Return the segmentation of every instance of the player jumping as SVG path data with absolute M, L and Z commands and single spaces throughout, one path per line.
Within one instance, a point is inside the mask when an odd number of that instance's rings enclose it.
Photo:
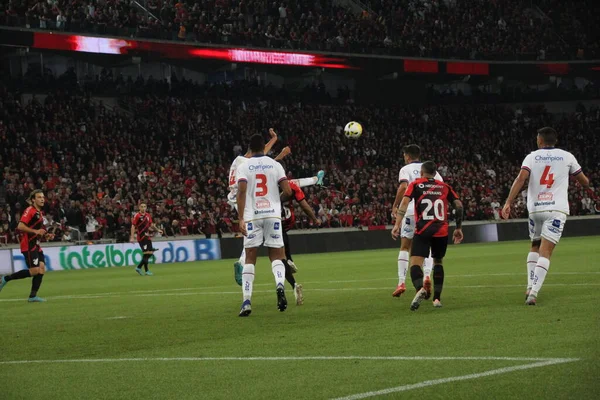
M 137 230 L 137 241 L 143 253 L 143 258 L 139 265 L 137 266 L 136 271 L 139 275 L 143 276 L 142 266 L 144 267 L 145 275 L 152 276 L 152 272 L 148 268 L 148 262 L 149 260 L 157 249 L 154 249 L 152 243 L 150 235 L 149 237 L 150 230 L 159 231 L 162 235 L 163 231 L 157 228 L 153 223 L 151 215 L 147 211 L 147 204 L 142 202 L 139 206 L 139 211 L 132 220 L 130 235 L 130 241 L 134 244 L 134 235 Z
M 585 175 L 575 157 L 569 152 L 554 147 L 558 140 L 558 134 L 553 128 L 545 127 L 538 130 L 537 141 L 538 149 L 527 156 L 522 163 L 521 170 L 514 182 L 502 211 L 503 218 L 509 218 L 512 203 L 528 179 L 527 204 L 529 216 L 529 233 L 531 241 L 531 248 L 527 258 L 527 270 L 528 280 L 526 294 L 526 305 L 535 305 L 550 264 L 550 258 L 555 247 L 561 237 L 569 212 L 568 192 L 569 180 L 569 175 L 574 176 L 583 188 L 589 188 L 589 180 Z
M 321 221 L 315 215 L 313 210 L 306 200 L 304 193 L 295 181 L 289 181 L 293 196 L 289 197 L 282 196 L 280 201 L 284 202 L 289 201 L 288 205 L 282 207 L 283 229 L 283 237 L 286 259 L 282 260 L 285 266 L 286 278 L 294 290 L 296 305 L 302 305 L 304 300 L 303 293 L 303 288 L 301 284 L 297 283 L 293 274 L 297 272 L 297 268 L 292 258 L 289 240 L 288 231 L 294 228 L 295 222 L 295 217 L 293 200 L 299 203 L 301 208 L 316 226 L 321 226 Z
M 37 189 L 32 191 L 28 199 L 31 205 L 26 209 L 21 218 L 17 228 L 22 234 L 20 242 L 20 249 L 24 257 L 26 263 L 27 269 L 21 270 L 0 279 L 0 292 L 9 281 L 32 277 L 32 282 L 31 291 L 28 300 L 30 302 L 44 302 L 45 299 L 38 297 L 37 293 L 41 285 L 45 272 L 45 261 L 44 254 L 40 246 L 40 240 L 44 237 L 48 240 L 53 240 L 54 234 L 48 234 L 44 228 L 44 216 L 42 210 L 45 203 L 45 197 L 42 190 Z
M 242 164 L 246 163 L 251 156 L 250 150 L 245 155 L 236 157 L 230 168 L 229 175 L 229 187 L 228 202 L 237 212 L 237 193 L 238 189 L 236 175 L 236 171 Z M 294 180 L 299 187 L 304 187 L 314 185 L 323 185 L 324 171 L 319 171 L 315 177 L 305 178 Z M 243 265 L 245 262 L 245 250 L 243 249 L 239 259 L 234 264 L 234 276 L 238 285 L 242 285 L 242 273 Z M 278 139 L 277 133 L 270 127 L 269 132 L 271 138 L 264 148 L 264 154 L 267 155 L 271 150 Z M 290 148 L 286 146 L 275 159 L 277 162 L 281 160 L 291 153 Z
M 410 201 L 415 200 L 415 234 L 412 242 L 410 259 L 411 267 L 411 278 L 417 293 L 411 304 L 410 309 L 414 311 L 418 309 L 422 300 L 430 298 L 431 292 L 431 284 L 423 280 L 423 272 L 422 267 L 424 260 L 431 250 L 434 261 L 433 272 L 434 300 L 433 307 L 441 307 L 441 293 L 443 288 L 444 278 L 443 259 L 446 253 L 448 241 L 448 203 L 452 202 L 456 210 L 456 228 L 453 234 L 455 245 L 463 240 L 462 226 L 463 206 L 454 190 L 447 184 L 435 179 L 436 173 L 436 165 L 430 160 L 421 165 L 421 178 L 414 181 L 408 186 L 403 199 L 397 212 L 398 217 L 391 234 L 395 241 L 400 234 L 401 220 L 406 214 Z
M 268 251 L 276 284 L 277 302 L 278 309 L 283 312 L 288 307 L 284 289 L 285 273 L 285 267 L 282 261 L 285 256 L 281 222 L 281 204 L 279 192 L 280 186 L 284 196 L 290 197 L 292 192 L 283 167 L 278 162 L 263 154 L 265 144 L 262 135 L 255 135 L 250 138 L 251 159 L 240 166 L 236 172 L 238 187 L 237 202 L 240 218 L 239 224 L 240 230 L 244 236 L 244 246 L 246 253 L 245 263 L 242 274 L 243 284 L 243 301 L 239 316 L 244 317 L 249 316 L 251 312 L 251 298 L 257 257 L 258 247 L 264 244 Z
M 398 257 L 398 283 L 397 287 L 392 294 L 394 298 L 400 296 L 406 291 L 405 281 L 409 263 L 409 252 L 415 231 L 415 212 L 414 201 L 411 201 L 407 209 L 406 214 L 402 220 L 401 240 L 400 251 Z M 393 217 L 396 218 L 398 207 L 404 196 L 408 185 L 421 177 L 421 150 L 419 146 L 415 144 L 410 144 L 403 148 L 404 159 L 406 164 L 399 172 L 399 186 L 392 210 Z M 425 285 L 431 285 L 430 277 L 433 266 L 433 260 L 429 254 L 424 263 L 424 267 Z M 443 182 L 442 177 L 436 171 L 435 179 Z

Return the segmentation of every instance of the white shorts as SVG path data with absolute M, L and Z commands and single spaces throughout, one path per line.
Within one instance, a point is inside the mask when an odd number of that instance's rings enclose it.
M 264 244 L 265 247 L 274 248 L 283 248 L 284 246 L 282 227 L 282 222 L 280 218 L 266 218 L 247 222 L 246 224 L 247 234 L 244 238 L 244 248 L 254 248 L 259 247 Z
M 415 220 L 414 215 L 405 215 L 402 222 L 401 237 L 402 238 L 406 238 L 412 240 L 414 236 L 415 230 Z
M 567 219 L 567 215 L 563 213 L 554 211 L 546 211 L 535 213 L 529 215 L 529 224 L 528 224 L 530 239 L 533 241 L 543 238 L 555 244 L 559 242 Z

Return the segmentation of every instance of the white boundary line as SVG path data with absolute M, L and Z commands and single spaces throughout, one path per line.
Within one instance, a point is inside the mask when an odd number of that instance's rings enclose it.
M 126 296 L 139 297 L 181 296 L 212 295 L 227 295 L 232 294 L 239 295 L 241 290 L 219 291 L 198 291 L 204 288 L 180 288 L 156 290 L 97 293 L 74 295 L 49 296 L 45 299 L 54 300 L 120 298 Z M 348 287 L 344 288 L 309 288 L 303 290 L 306 292 L 329 292 L 362 291 L 389 291 L 390 287 Z M 446 285 L 445 288 L 491 289 L 500 288 L 522 288 L 524 285 Z M 548 283 L 543 286 L 554 287 L 587 286 L 600 286 L 600 283 L 577 283 L 567 284 L 559 283 L 551 284 Z M 0 303 L 5 302 L 24 302 L 23 298 L 10 298 L 6 299 L 0 299 Z M 271 293 L 273 290 L 255 290 L 254 293 Z M 273 284 L 263 284 L 270 286 Z
M 455 357 L 450 356 L 446 357 L 440 356 L 295 356 L 288 357 L 179 357 L 163 358 L 159 357 L 155 358 L 114 358 L 92 359 L 68 359 L 46 360 L 26 360 L 0 361 L 0 365 L 21 364 L 44 364 L 67 363 L 101 363 L 134 362 L 187 362 L 194 361 L 198 362 L 209 361 L 337 361 L 360 360 L 387 361 L 430 361 L 434 360 L 441 361 L 534 361 L 537 363 L 550 363 L 554 364 L 578 361 L 580 359 L 572 358 L 543 358 L 521 357 L 468 356 L 464 357 L 459 356 Z
M 433 380 L 429 380 L 418 383 L 399 386 L 376 391 L 360 393 L 342 397 L 335 398 L 334 400 L 358 400 L 378 396 L 408 391 L 453 382 L 476 379 L 528 369 L 537 368 L 565 363 L 578 361 L 578 359 L 552 359 L 554 360 L 540 361 L 535 363 L 501 368 L 478 373 L 451 377 Z

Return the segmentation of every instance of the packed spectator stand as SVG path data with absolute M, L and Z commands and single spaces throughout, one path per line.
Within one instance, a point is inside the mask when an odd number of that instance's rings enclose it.
M 266 0 L 217 0 L 189 1 L 155 0 L 139 1 L 105 0 L 38 0 L 0 0 L 0 24 L 23 27 L 107 35 L 261 47 L 387 54 L 410 56 L 474 59 L 552 60 L 599 57 L 597 26 L 600 13 L 594 0 L 571 2 L 552 0 L 373 0 L 354 4 L 360 8 L 344 8 L 329 0 L 281 2 Z
M 326 227 L 375 227 L 392 223 L 391 208 L 397 188 L 398 172 L 403 163 L 402 145 L 417 142 L 424 150 L 424 159 L 435 160 L 444 179 L 455 187 L 464 201 L 467 220 L 498 220 L 499 211 L 524 156 L 535 148 L 535 129 L 549 124 L 560 132 L 560 145 L 575 154 L 593 183 L 600 179 L 600 108 L 579 107 L 576 113 L 560 116 L 548 114 L 541 105 L 517 110 L 507 105 L 401 106 L 363 107 L 338 98 L 336 102 L 312 92 L 313 102 L 298 102 L 280 90 L 246 82 L 199 87 L 173 80 L 170 86 L 161 82 L 91 81 L 82 88 L 65 77 L 43 98 L 22 101 L 19 88 L 5 85 L 0 88 L 0 168 L 3 174 L 0 189 L 0 235 L 8 242 L 15 242 L 15 228 L 26 205 L 25 195 L 35 188 L 44 188 L 47 198 L 46 211 L 57 240 L 110 238 L 127 241 L 132 213 L 141 199 L 148 201 L 152 215 L 168 236 L 191 234 L 212 235 L 236 231 L 236 214 L 226 202 L 228 169 L 235 156 L 243 152 L 249 134 L 275 128 L 280 138 L 274 152 L 289 144 L 293 153 L 282 163 L 293 178 L 312 176 L 321 168 L 327 172 L 324 187 L 306 188 L 307 198 Z M 600 210 L 584 191 L 572 184 L 570 191 L 571 210 L 574 215 L 592 214 Z M 91 99 L 89 91 L 103 87 L 119 92 L 123 108 L 111 108 Z M 361 140 L 345 139 L 342 127 L 349 120 L 359 120 L 366 129 Z M 514 216 L 525 216 L 525 199 L 520 196 Z M 298 209 L 297 228 L 309 228 L 308 221 Z

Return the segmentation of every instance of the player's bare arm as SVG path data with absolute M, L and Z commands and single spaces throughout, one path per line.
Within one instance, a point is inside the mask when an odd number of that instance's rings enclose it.
M 392 209 L 392 218 L 396 218 L 396 216 L 398 209 L 399 204 L 400 204 L 406 190 L 408 186 L 408 182 L 402 182 L 398 187 L 396 196 Z
M 271 150 L 275 143 L 277 142 L 278 138 L 277 134 L 272 127 L 269 130 L 269 134 L 271 138 L 267 144 L 266 145 L 264 150 L 264 154 L 267 155 Z
M 400 234 L 402 220 L 404 217 L 411 199 L 408 197 L 403 197 L 400 205 L 396 213 L 396 221 L 394 227 L 392 231 L 392 238 L 396 241 Z
M 130 242 L 133 243 L 135 242 L 135 225 L 132 224 L 131 226 L 130 233 Z
M 163 230 L 158 228 L 154 222 L 151 227 L 153 231 L 159 232 L 160 234 L 164 234 L 164 231 Z
M 239 222 L 239 228 L 241 233 L 245 236 L 247 236 L 247 232 L 245 222 L 243 218 L 246 204 L 247 182 L 242 180 L 238 182 L 237 204 L 238 208 Z M 288 186 L 289 189 L 289 183 Z
M 511 189 L 502 211 L 502 217 L 506 219 L 510 218 L 511 207 L 512 203 L 520 192 L 530 176 L 530 172 L 525 169 L 521 169 L 511 188 Z
M 462 202 L 459 200 L 455 200 L 453 203 L 455 210 L 456 228 L 454 231 L 453 236 L 454 244 L 460 244 L 464 238 L 462 230 L 462 225 L 464 213 L 464 208 Z
M 279 161 L 283 159 L 290 154 L 291 154 L 291 149 L 289 146 L 285 146 L 280 153 L 276 156 L 275 161 Z
M 40 236 L 42 236 L 46 234 L 46 230 L 44 228 L 38 229 L 32 229 L 22 222 L 19 222 L 17 229 L 22 232 L 33 234 Z
M 310 206 L 306 200 L 302 200 L 300 203 L 300 206 L 302 209 L 315 225 L 321 225 L 321 220 L 317 218 L 315 214 L 314 215 L 314 210 Z

